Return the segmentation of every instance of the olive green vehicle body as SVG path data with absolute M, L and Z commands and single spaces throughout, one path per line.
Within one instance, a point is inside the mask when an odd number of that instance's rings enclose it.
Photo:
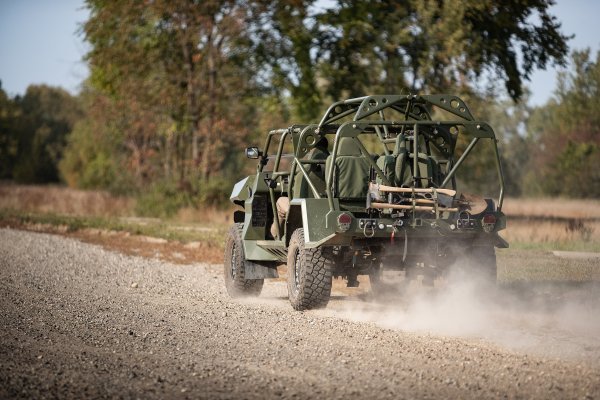
M 487 123 L 475 120 L 466 104 L 458 97 L 450 95 L 373 95 L 333 103 L 318 124 L 298 125 L 269 132 L 262 152 L 255 148 L 247 149 L 258 158 L 257 172 L 235 184 L 230 200 L 243 209 L 234 213 L 235 222 L 244 224 L 241 235 L 246 262 L 246 280 L 277 277 L 276 265 L 286 262 L 288 244 L 294 231 L 303 227 L 306 248 L 324 247 L 335 261 L 332 274 L 356 282 L 356 275 L 367 275 L 382 265 L 386 268 L 403 270 L 430 265 L 439 272 L 457 259 L 466 249 L 475 246 L 509 247 L 497 233 L 506 227 L 506 219 L 502 211 L 504 180 L 494 131 Z M 456 178 L 463 162 L 483 141 L 489 141 L 493 148 L 498 188 L 496 201 L 488 200 L 484 211 L 473 213 L 468 201 L 460 201 Z M 314 149 L 324 136 L 332 145 L 328 157 L 319 159 L 310 158 Z M 290 208 L 280 225 L 276 203 L 282 195 L 289 198 Z M 455 154 L 460 134 L 469 140 L 460 155 Z M 381 188 L 403 188 L 403 193 L 385 192 L 372 193 Z M 446 195 L 443 189 L 457 191 L 456 195 Z M 433 112 L 444 116 L 443 120 L 432 118 Z M 352 149 L 351 154 L 342 154 L 344 146 Z M 318 176 L 314 172 L 315 168 L 322 173 Z M 399 118 L 389 119 L 390 113 Z

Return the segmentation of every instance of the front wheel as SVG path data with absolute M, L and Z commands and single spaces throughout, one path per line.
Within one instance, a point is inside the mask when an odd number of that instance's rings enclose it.
M 292 306 L 295 310 L 305 310 L 326 307 L 330 297 L 332 283 L 331 262 L 323 254 L 321 247 L 309 249 L 305 248 L 304 230 L 300 228 L 295 230 L 291 237 L 288 249 L 287 266 L 288 293 L 290 302 Z
M 234 298 L 241 297 L 254 297 L 259 296 L 264 283 L 264 279 L 245 279 L 245 255 L 242 240 L 242 234 L 243 224 L 237 223 L 230 228 L 225 246 L 224 261 L 224 274 L 226 290 L 230 296 Z

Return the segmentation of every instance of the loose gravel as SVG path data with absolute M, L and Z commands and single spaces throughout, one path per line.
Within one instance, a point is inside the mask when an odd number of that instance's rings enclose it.
M 409 333 L 379 327 L 371 323 L 358 323 L 317 312 L 295 312 L 282 298 L 285 294 L 276 286 L 265 285 L 265 292 L 258 301 L 233 301 L 226 295 L 219 267 L 204 264 L 174 265 L 151 259 L 127 256 L 63 237 L 0 228 L 0 398 L 204 398 L 208 399 L 323 398 L 331 399 L 476 398 L 600 398 L 600 372 L 589 364 L 513 353 L 495 346 L 467 340 Z

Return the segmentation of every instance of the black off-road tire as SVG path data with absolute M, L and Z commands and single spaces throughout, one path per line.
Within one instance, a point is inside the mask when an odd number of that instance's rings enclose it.
M 404 293 L 410 281 L 397 275 L 384 274 L 384 267 L 375 269 L 369 273 L 370 293 L 370 299 L 376 301 L 388 301 L 397 299 Z
M 225 245 L 224 260 L 224 276 L 226 289 L 231 298 L 248 297 L 255 297 L 260 295 L 264 283 L 264 279 L 245 279 L 245 257 L 242 240 L 242 235 L 243 223 L 236 223 L 230 228 Z
M 484 246 L 474 246 L 468 249 L 466 265 L 468 272 L 473 274 L 477 278 L 483 279 L 485 283 L 496 285 L 497 279 L 497 263 L 494 245 L 486 245 Z
M 309 249 L 305 248 L 304 230 L 300 228 L 293 231 L 288 248 L 287 268 L 288 280 L 288 292 L 290 303 L 295 310 L 306 310 L 326 307 L 330 298 L 332 284 L 331 261 L 324 256 L 320 247 Z
M 389 287 L 383 281 L 383 270 L 381 267 L 374 270 L 369 273 L 370 293 L 372 299 L 377 300 L 382 299 L 389 291 Z

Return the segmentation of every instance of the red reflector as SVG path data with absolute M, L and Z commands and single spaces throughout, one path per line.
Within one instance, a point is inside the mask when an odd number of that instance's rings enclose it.
M 496 216 L 493 214 L 488 214 L 483 217 L 483 223 L 486 224 L 495 224 L 496 222 Z
M 352 217 L 348 214 L 340 214 L 338 217 L 338 224 L 350 224 L 352 221 Z

